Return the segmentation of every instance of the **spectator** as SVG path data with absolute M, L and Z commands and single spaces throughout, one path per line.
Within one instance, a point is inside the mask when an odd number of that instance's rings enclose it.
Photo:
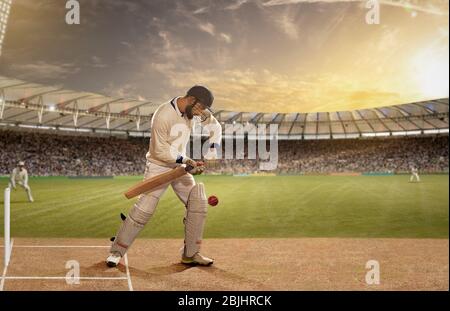
M 285 174 L 323 173 L 400 172 L 408 173 L 411 166 L 417 167 L 422 173 L 449 172 L 448 136 L 418 136 L 412 137 L 368 138 L 360 139 L 279 141 L 278 165 L 274 173 Z M 143 160 L 148 149 L 149 138 L 130 138 L 87 136 L 72 136 L 47 133 L 0 130 L 0 174 L 7 175 L 15 167 L 17 159 L 25 160 L 30 175 L 39 176 L 77 176 L 81 175 L 98 176 L 125 175 L 143 175 Z M 219 160 L 218 165 L 208 168 L 207 173 L 232 174 L 244 174 L 257 172 L 259 168 L 259 160 L 248 159 L 248 150 L 244 150 L 244 159 L 233 159 Z

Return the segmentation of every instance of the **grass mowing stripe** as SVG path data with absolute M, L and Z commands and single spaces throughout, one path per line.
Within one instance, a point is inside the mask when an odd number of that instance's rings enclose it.
M 217 195 L 220 203 L 217 207 L 209 208 L 205 237 L 332 237 L 433 237 L 448 238 L 448 175 L 424 175 L 420 184 L 409 183 L 408 176 L 293 176 L 259 177 L 206 176 L 196 177 L 197 182 L 205 182 L 207 195 Z M 90 237 L 107 238 L 115 233 L 120 223 L 119 212 L 128 213 L 134 202 L 123 197 L 122 192 L 142 178 L 122 177 L 108 180 L 33 179 L 32 189 L 37 200 L 34 204 L 26 203 L 26 193 L 20 190 L 13 193 L 12 215 L 13 235 L 27 237 Z M 172 190 L 168 190 L 161 200 L 152 219 L 142 232 L 140 237 L 182 238 L 184 207 Z
M 99 195 L 95 196 L 84 196 L 78 199 L 74 199 L 69 196 L 59 199 L 62 201 L 57 203 L 57 207 L 60 209 L 66 209 L 67 212 L 69 212 L 73 209 L 69 208 L 76 205 L 82 207 L 77 207 L 76 213 L 80 212 L 83 208 L 87 208 L 90 206 L 94 206 L 99 204 L 94 200 L 104 198 L 106 194 L 110 194 L 108 189 Z M 36 209 L 33 208 L 33 212 L 27 213 L 26 217 L 39 216 L 40 214 L 44 214 L 51 211 L 55 211 L 55 206 L 48 203 L 49 207 Z M 33 207 L 38 204 L 29 204 L 29 207 Z M 17 219 L 21 219 L 19 215 Z M 67 203 L 61 203 L 65 201 Z M 11 203 L 14 204 L 14 202 Z

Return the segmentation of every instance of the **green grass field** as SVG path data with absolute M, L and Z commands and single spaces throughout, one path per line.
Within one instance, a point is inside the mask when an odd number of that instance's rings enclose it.
M 261 237 L 374 237 L 449 238 L 449 175 L 423 175 L 421 183 L 408 183 L 409 175 L 392 176 L 287 176 L 257 177 L 201 176 L 196 179 L 205 183 L 208 195 L 215 194 L 220 200 L 218 207 L 210 208 L 204 237 L 214 238 Z M 30 183 L 35 199 L 35 203 L 27 203 L 25 191 L 19 189 L 11 193 L 12 237 L 76 237 L 107 238 L 115 234 L 120 222 L 119 214 L 123 211 L 126 215 L 135 200 L 126 200 L 122 193 L 129 187 L 139 181 L 141 177 L 121 177 L 112 179 L 31 178 Z M 182 238 L 184 208 L 170 188 L 161 200 L 153 218 L 143 231 L 140 237 L 157 238 Z M 7 179 L 3 178 L 0 182 L 1 190 L 6 187 Z M 0 214 L 3 223 L 3 207 Z

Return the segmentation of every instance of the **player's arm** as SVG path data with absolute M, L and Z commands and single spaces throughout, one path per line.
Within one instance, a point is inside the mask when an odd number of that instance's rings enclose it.
M 152 123 L 153 135 L 152 139 L 155 139 L 156 146 L 152 155 L 157 160 L 170 164 L 177 163 L 181 164 L 185 164 L 189 166 L 196 167 L 198 163 L 188 157 L 183 157 L 178 151 L 175 145 L 169 144 L 169 137 L 171 134 L 171 126 L 169 121 L 163 117 L 157 115 L 153 118 Z M 188 135 L 191 133 L 183 133 Z
M 28 175 L 27 170 L 25 170 L 24 179 L 24 185 L 28 185 Z
M 14 190 L 15 189 L 16 189 L 15 179 L 16 175 L 16 170 L 14 169 L 11 174 L 10 179 L 11 184 Z

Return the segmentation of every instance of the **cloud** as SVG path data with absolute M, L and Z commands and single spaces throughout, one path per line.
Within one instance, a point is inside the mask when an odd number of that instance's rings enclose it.
M 148 64 L 148 59 L 142 59 L 142 61 L 145 65 L 143 71 L 154 70 L 166 76 L 176 72 L 178 70 L 182 70 L 194 61 L 194 56 L 193 51 L 176 38 L 170 31 L 160 31 L 158 35 L 163 42 L 155 46 L 152 46 L 152 53 L 154 56 Z
M 355 19 L 363 23 L 363 6 L 333 5 L 331 3 L 365 3 L 357 0 L 269 0 L 211 1 L 207 0 L 156 2 L 166 4 L 161 10 L 151 7 L 150 2 L 136 1 L 135 5 L 127 6 L 113 0 L 102 16 L 101 1 L 91 0 L 98 4 L 96 13 L 101 21 L 114 21 L 110 13 L 111 6 L 116 6 L 118 13 L 139 9 L 138 13 L 124 16 L 126 31 L 123 36 L 114 31 L 108 51 L 100 50 L 85 49 L 85 54 L 79 56 L 80 67 L 104 68 L 109 65 L 109 70 L 98 70 L 98 85 L 93 86 L 111 95 L 123 97 L 151 98 L 156 102 L 162 102 L 178 94 L 183 94 L 192 84 L 201 83 L 210 87 L 216 96 L 215 106 L 219 109 L 244 111 L 285 112 L 301 112 L 347 110 L 414 101 L 410 80 L 412 75 L 406 76 L 401 66 L 409 54 L 401 54 L 405 49 L 410 53 L 415 50 L 413 44 L 405 46 L 405 42 L 422 42 L 428 45 L 424 35 L 417 31 L 413 38 L 405 37 L 404 30 L 412 28 L 401 23 L 361 29 Z M 2 58 L 6 68 L 19 77 L 32 77 L 49 78 L 66 83 L 72 74 L 77 86 L 92 80 L 92 69 L 75 76 L 80 71 L 72 59 L 29 57 L 19 57 L 15 49 L 13 58 Z M 385 12 L 402 13 L 393 1 L 382 1 L 393 3 Z M 443 32 L 448 47 L 448 29 L 435 27 L 436 31 Z M 330 3 L 330 5 L 302 6 L 295 3 Z M 84 43 L 100 43 L 96 37 Z M 415 1 L 417 7 L 427 7 L 421 2 Z M 23 60 L 27 59 L 30 65 L 22 65 Z M 109 55 L 116 48 L 120 53 Z M 47 62 L 37 62 L 32 59 L 43 59 Z M 414 21 L 419 22 L 424 13 Z M 440 22 L 442 18 L 432 17 Z M 432 37 L 434 33 L 426 32 Z
M 300 26 L 302 22 L 301 17 L 302 12 L 299 7 L 297 8 L 286 7 L 266 9 L 266 8 L 259 6 L 262 10 L 261 9 L 262 14 L 269 23 L 276 29 L 286 35 L 289 39 L 294 40 L 299 39 L 299 32 Z
M 295 72 L 295 63 L 289 72 L 281 72 L 274 68 L 257 68 L 237 63 L 241 54 L 263 52 L 256 47 L 250 49 L 246 41 L 239 37 L 234 40 L 234 33 L 220 32 L 220 26 L 191 15 L 187 20 L 186 26 L 205 32 L 228 45 L 207 45 L 200 49 L 197 45 L 190 45 L 191 41 L 186 39 L 184 31 L 173 27 L 169 19 L 158 19 L 151 21 L 151 25 L 157 30 L 142 43 L 148 48 L 139 48 L 138 58 L 131 58 L 142 64 L 139 71 L 130 81 L 138 82 L 143 77 L 158 77 L 158 92 L 154 102 L 162 102 L 177 94 L 182 94 L 192 85 L 201 83 L 211 88 L 216 96 L 215 108 L 220 109 L 243 111 L 286 112 L 302 112 L 348 110 L 356 108 L 367 108 L 376 106 L 402 103 L 410 101 L 398 91 L 398 87 L 389 88 L 381 84 L 373 85 L 373 77 L 365 80 L 357 76 L 345 76 L 345 72 L 331 74 L 319 73 L 309 74 Z M 264 17 L 268 19 L 289 38 L 299 40 L 302 22 L 300 9 L 283 8 L 275 10 L 265 10 Z M 326 41 L 342 21 L 347 11 L 346 7 L 339 9 L 321 29 L 321 38 Z M 395 33 L 392 37 L 381 43 L 385 50 L 395 41 Z M 125 85 L 120 92 L 130 94 L 135 92 Z M 189 11 L 180 5 L 175 16 Z M 322 42 L 315 42 L 320 47 Z
M 196 9 L 192 14 L 196 15 L 199 14 L 203 14 L 208 12 L 208 7 L 203 7 Z
M 231 43 L 232 41 L 231 35 L 223 33 L 220 34 L 220 39 L 221 39 L 227 43 Z
M 352 102 L 361 102 L 359 101 L 368 102 L 376 102 L 374 103 L 383 102 L 394 100 L 398 98 L 399 94 L 392 92 L 386 92 L 374 90 L 366 90 L 364 91 L 358 91 L 350 92 L 348 95 L 348 100 Z
M 380 0 L 380 3 L 386 5 L 398 7 L 402 8 L 421 12 L 436 15 L 448 15 L 448 2 L 436 0 L 432 1 L 424 1 L 402 0 L 403 1 L 397 0 Z
M 362 2 L 366 0 L 268 0 L 270 1 L 263 2 L 262 5 L 265 6 L 271 6 L 286 5 L 302 3 L 329 3 L 350 2 Z
M 174 90 L 182 92 L 194 84 L 201 83 L 209 87 L 215 95 L 215 108 L 233 111 L 262 112 L 282 112 L 286 113 L 305 112 L 342 111 L 383 106 L 408 102 L 410 98 L 407 98 L 394 90 L 388 90 L 380 86 L 376 86 L 364 83 L 358 84 L 350 77 L 327 74 L 305 75 L 300 73 L 280 74 L 267 69 L 252 70 L 248 69 L 233 69 L 222 71 L 215 69 L 198 70 L 192 67 L 187 67 L 180 71 L 173 68 L 164 72 Z
M 125 98 L 135 98 L 139 100 L 144 100 L 143 96 L 139 95 L 139 92 L 137 88 L 134 84 L 130 83 L 126 83 L 121 85 L 117 85 L 114 83 L 110 82 L 107 87 L 101 90 L 101 93 L 105 94 L 112 97 Z
M 81 8 L 83 5 L 90 6 L 88 9 L 107 10 L 115 11 L 120 10 L 131 13 L 135 13 L 140 12 L 143 6 L 141 1 L 133 1 L 113 0 L 90 0 L 85 3 L 81 4 Z
M 17 72 L 17 76 L 25 79 L 34 77 L 38 77 L 42 79 L 64 79 L 69 76 L 78 73 L 81 69 L 72 63 L 48 63 L 43 61 L 39 61 L 35 63 L 23 64 L 15 64 L 11 65 L 12 71 Z
M 280 18 L 275 19 L 275 21 L 277 25 L 289 38 L 294 39 L 298 39 L 298 27 L 294 17 L 288 12 L 289 13 L 282 14 Z
M 54 4 L 56 3 L 49 1 L 40 1 L 20 0 L 14 0 L 12 4 L 15 6 L 21 6 L 22 8 L 34 10 L 54 10 L 64 8 L 64 5 L 61 5 L 61 8 L 56 8 Z
M 215 26 L 212 24 L 208 22 L 206 23 L 198 23 L 198 28 L 202 31 L 207 33 L 213 36 L 215 36 Z
M 380 4 L 388 6 L 392 6 L 421 12 L 436 15 L 448 15 L 448 2 L 437 0 L 433 0 L 429 1 L 425 0 L 379 0 Z M 274 6 L 295 4 L 306 3 L 339 3 L 362 2 L 367 2 L 367 0 L 268 0 L 270 1 L 263 2 L 262 5 L 267 7 Z
M 240 7 L 248 2 L 248 0 L 237 0 L 236 2 L 226 7 L 225 6 L 225 10 L 238 10 Z
M 102 59 L 99 57 L 94 55 L 94 56 L 91 57 L 91 66 L 95 68 L 104 68 L 108 67 L 108 65 L 104 63 Z
M 125 41 L 122 41 L 119 43 L 129 48 L 133 48 L 133 44 L 129 42 Z

